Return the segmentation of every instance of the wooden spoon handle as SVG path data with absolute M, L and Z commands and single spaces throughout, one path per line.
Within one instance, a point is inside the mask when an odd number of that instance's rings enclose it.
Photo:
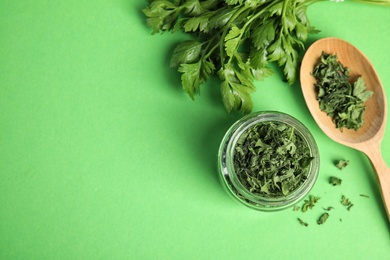
M 367 155 L 371 162 L 376 173 L 381 191 L 381 193 L 383 201 L 389 221 L 390 221 L 390 170 L 383 159 L 382 154 L 381 156 L 380 144 L 379 144 L 372 147 L 366 147 L 364 153 Z

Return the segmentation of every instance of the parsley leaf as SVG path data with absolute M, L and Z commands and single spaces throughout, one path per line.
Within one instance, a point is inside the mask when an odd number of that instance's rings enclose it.
M 215 69 L 214 64 L 208 60 L 202 59 L 195 63 L 190 64 L 182 63 L 179 68 L 178 71 L 182 73 L 181 79 L 183 88 L 189 95 L 193 100 L 195 95 L 200 93 L 200 86 L 203 82 L 208 80 L 208 79 Z
M 229 66 L 227 66 L 220 70 L 218 74 L 223 81 L 221 85 L 222 100 L 227 111 L 229 112 L 234 109 L 241 112 L 248 113 L 252 110 L 253 104 L 249 94 L 253 92 L 253 86 L 250 81 L 246 79 L 236 70 Z
M 180 64 L 190 64 L 196 62 L 198 62 L 200 57 L 201 53 L 202 44 L 200 42 L 191 40 L 192 41 L 186 41 L 178 45 L 175 49 L 171 58 L 171 66 L 174 67 L 178 66 Z
M 225 40 L 225 48 L 226 52 L 229 57 L 233 57 L 239 45 L 244 32 L 241 28 L 240 30 L 237 26 L 232 26 L 232 27 L 229 31 L 224 40 Z

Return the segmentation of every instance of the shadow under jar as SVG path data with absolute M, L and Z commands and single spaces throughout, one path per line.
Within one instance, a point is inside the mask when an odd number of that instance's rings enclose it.
M 243 117 L 231 126 L 222 140 L 219 150 L 218 158 L 219 176 L 222 184 L 229 194 L 242 204 L 256 210 L 267 211 L 274 211 L 284 209 L 295 204 L 307 195 L 313 186 L 318 176 L 320 161 L 318 147 L 311 133 L 300 121 L 285 113 L 273 111 L 256 112 Z

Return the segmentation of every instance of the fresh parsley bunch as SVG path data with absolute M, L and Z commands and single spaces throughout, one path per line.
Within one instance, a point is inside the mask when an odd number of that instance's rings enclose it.
M 182 87 L 193 100 L 195 95 L 200 93 L 200 85 L 208 80 L 212 75 L 217 74 L 221 81 L 221 93 L 224 106 L 228 112 L 235 110 L 248 114 L 252 109 L 253 105 L 250 94 L 255 90 L 254 79 L 261 80 L 273 73 L 269 66 L 269 62 L 277 62 L 283 69 L 287 82 L 291 85 L 296 79 L 299 50 L 304 48 L 304 42 L 307 38 L 308 34 L 317 32 L 309 23 L 306 13 L 306 7 L 314 1 L 308 0 L 204 0 L 152 0 L 147 8 L 142 11 L 147 17 L 147 23 L 153 30 L 153 34 L 168 31 L 174 32 L 181 31 L 191 35 L 192 39 L 180 43 L 175 49 L 171 58 L 171 67 L 177 67 L 181 75 Z
M 216 73 L 222 82 L 220 88 L 224 106 L 228 112 L 235 110 L 248 114 L 252 109 L 253 105 L 250 94 L 255 90 L 254 79 L 261 80 L 273 73 L 268 64 L 275 61 L 282 68 L 287 82 L 292 85 L 296 79 L 299 61 L 298 52 L 303 49 L 308 35 L 318 32 L 315 28 L 310 25 L 306 12 L 308 5 L 322 0 L 182 0 L 149 0 L 149 6 L 142 10 L 147 18 L 147 24 L 153 29 L 152 33 L 181 31 L 192 36 L 192 38 L 179 44 L 174 51 L 171 60 L 171 67 L 177 67 L 181 75 L 182 87 L 193 100 L 195 95 L 200 93 L 200 86 Z M 390 6 L 390 0 L 353 0 L 359 2 Z

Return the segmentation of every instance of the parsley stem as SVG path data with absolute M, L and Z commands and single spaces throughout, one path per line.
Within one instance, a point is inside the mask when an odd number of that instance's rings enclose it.
M 245 24 L 244 27 L 246 27 L 250 24 L 261 15 L 266 11 L 270 11 L 267 9 L 271 9 L 275 5 L 279 3 L 279 1 L 276 1 L 271 4 L 271 5 L 266 8 L 256 12 L 252 16 Z M 261 5 L 257 7 L 258 9 Z
M 281 30 L 283 29 L 284 34 L 288 35 L 288 30 L 286 25 L 285 27 L 286 21 L 286 10 L 288 9 L 290 2 L 290 0 L 285 0 L 283 3 L 282 12 L 282 16 L 281 14 L 282 20 L 282 26 L 283 28 Z M 279 34 L 282 35 L 282 34 L 283 33 Z
M 210 57 L 214 50 L 218 47 L 219 47 L 219 44 L 218 43 L 214 45 L 212 48 L 210 48 L 211 44 L 212 44 L 214 39 L 217 39 L 217 43 L 218 42 L 218 38 L 217 35 L 219 34 L 214 34 L 212 38 L 206 41 L 208 42 L 206 49 L 207 50 L 209 51 L 203 55 L 203 59 L 204 58 L 206 59 Z

